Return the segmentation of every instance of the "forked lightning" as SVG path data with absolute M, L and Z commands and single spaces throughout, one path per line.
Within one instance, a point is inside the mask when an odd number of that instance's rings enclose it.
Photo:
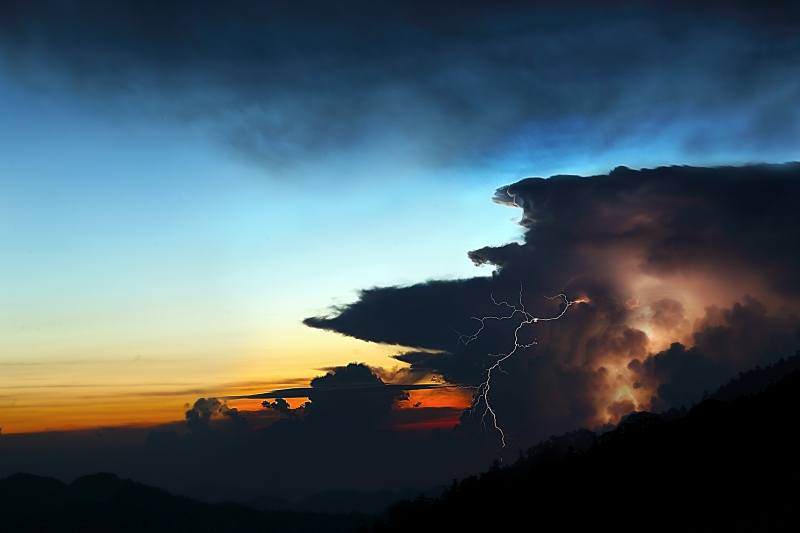
M 496 358 L 495 362 L 486 369 L 485 379 L 478 387 L 471 407 L 472 411 L 483 402 L 484 408 L 480 421 L 485 424 L 486 415 L 490 416 L 495 430 L 500 434 L 502 447 L 506 446 L 505 433 L 499 425 L 496 412 L 491 405 L 489 395 L 491 390 L 493 371 L 498 370 L 503 371 L 500 365 L 520 350 L 529 348 L 537 344 L 535 340 L 529 343 L 521 343 L 519 339 L 520 332 L 525 326 L 541 322 L 557 320 L 564 316 L 568 309 L 575 304 L 588 303 L 589 299 L 584 297 L 572 301 L 563 293 L 546 298 L 550 300 L 561 300 L 564 306 L 558 314 L 550 317 L 535 317 L 526 310 L 523 300 L 523 286 L 520 282 L 518 304 L 511 304 L 507 300 L 497 301 L 492 293 L 490 295 L 491 301 L 496 306 L 505 308 L 509 311 L 507 315 L 475 317 L 470 317 L 480 323 L 478 329 L 470 335 L 462 335 L 458 338 L 464 345 L 468 345 L 479 337 L 485 328 L 487 321 L 497 321 L 510 320 L 517 317 L 521 319 L 514 330 L 514 343 L 512 348 L 509 352 L 490 355 Z

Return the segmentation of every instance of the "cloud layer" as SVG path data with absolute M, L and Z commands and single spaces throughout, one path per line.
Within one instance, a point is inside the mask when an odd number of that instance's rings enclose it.
M 799 13 L 795 4 L 761 6 L 750 2 L 688 3 L 582 2 L 551 3 L 413 2 L 388 5 L 362 1 L 270 3 L 243 1 L 234 7 L 208 2 L 119 2 L 112 9 L 100 2 L 11 2 L 0 7 L 0 58 L 11 75 L 60 92 L 66 79 L 70 91 L 86 96 L 94 105 L 120 97 L 143 113 L 203 124 L 239 152 L 275 167 L 298 164 L 310 157 L 335 157 L 341 148 L 361 147 L 360 154 L 449 165 L 472 164 L 487 158 L 510 157 L 513 165 L 534 163 L 549 168 L 576 160 L 583 165 L 602 153 L 631 154 L 644 163 L 643 147 L 658 159 L 670 154 L 700 160 L 716 153 L 731 156 L 793 151 L 800 133 L 795 103 L 800 93 L 797 73 Z

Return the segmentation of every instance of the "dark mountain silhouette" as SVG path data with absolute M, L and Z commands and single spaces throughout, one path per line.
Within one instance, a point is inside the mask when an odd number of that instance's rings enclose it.
M 365 523 L 366 518 L 358 515 L 333 515 L 285 512 L 262 512 L 236 504 L 210 504 L 170 494 L 164 491 L 131 481 L 121 479 L 112 474 L 101 473 L 79 478 L 69 485 L 55 479 L 24 474 L 18 474 L 0 480 L 0 531 L 11 533 L 18 532 L 185 532 L 236 532 L 240 531 L 279 532 L 350 531 Z
M 608 529 L 615 531 L 797 531 L 800 526 L 797 495 L 800 479 L 800 416 L 800 354 L 772 365 L 744 373 L 689 410 L 672 410 L 664 414 L 638 413 L 626 417 L 615 429 L 601 434 L 583 430 L 548 440 L 530 450 L 511 466 L 496 465 L 490 472 L 456 482 L 439 497 L 402 502 L 390 508 L 373 532 L 405 531 L 422 527 L 430 530 L 498 531 L 515 529 L 575 531 L 579 528 Z

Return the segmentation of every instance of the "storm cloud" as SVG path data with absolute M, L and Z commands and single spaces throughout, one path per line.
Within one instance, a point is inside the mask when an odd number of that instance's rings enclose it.
M 573 306 L 560 321 L 535 324 L 523 330 L 523 343 L 538 339 L 538 344 L 504 363 L 492 389 L 492 403 L 504 422 L 523 443 L 579 426 L 595 426 L 615 421 L 632 410 L 661 409 L 690 404 L 740 371 L 790 355 L 800 346 L 799 294 L 796 273 L 800 267 L 800 213 L 795 206 L 800 189 L 800 164 L 705 168 L 669 167 L 637 171 L 621 167 L 606 175 L 529 178 L 497 190 L 495 201 L 521 207 L 525 242 L 471 251 L 473 262 L 496 266 L 492 278 L 429 282 L 410 286 L 368 289 L 354 304 L 335 309 L 331 316 L 308 318 L 307 324 L 368 340 L 431 349 L 397 354 L 397 359 L 418 370 L 437 374 L 447 381 L 473 385 L 482 381 L 493 354 L 508 352 L 513 346 L 514 320 L 492 322 L 475 341 L 465 345 L 458 340 L 478 328 L 474 317 L 507 314 L 507 309 L 492 304 L 492 299 L 523 303 L 536 317 L 556 315 L 559 304 L 543 297 L 565 291 L 570 297 L 589 296 L 590 303 Z
M 232 397 L 231 399 L 265 399 L 262 405 L 267 408 L 295 418 L 301 415 L 304 426 L 323 427 L 329 429 L 332 435 L 340 435 L 389 428 L 393 422 L 392 413 L 398 402 L 409 400 L 408 391 L 441 389 L 449 386 L 435 383 L 385 383 L 378 374 L 382 369 L 374 369 L 362 363 L 350 363 L 350 364 L 329 369 L 327 373 L 312 379 L 309 387 L 285 389 L 256 394 Z M 290 409 L 286 398 L 308 398 L 307 402 L 297 409 Z M 275 399 L 272 403 L 268 399 Z
M 530 2 L 293 2 L 240 1 L 231 6 L 212 2 L 64 2 L 4 2 L 0 10 L 0 58 L 12 76 L 50 92 L 66 90 L 85 96 L 88 105 L 112 108 L 116 98 L 133 104 L 137 112 L 202 125 L 240 153 L 276 168 L 303 163 L 306 157 L 335 157 L 341 148 L 356 146 L 382 160 L 470 166 L 502 155 L 514 169 L 531 164 L 553 169 L 567 160 L 583 165 L 604 154 L 630 154 L 637 148 L 637 163 L 652 162 L 642 153 L 671 154 L 690 158 L 785 153 L 796 147 L 800 128 L 795 102 L 800 97 L 798 11 L 794 3 L 760 5 L 750 2 L 651 2 L 567 2 L 558 4 Z

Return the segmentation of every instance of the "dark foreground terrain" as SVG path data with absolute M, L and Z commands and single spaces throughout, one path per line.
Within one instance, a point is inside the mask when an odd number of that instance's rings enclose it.
M 551 531 L 800 531 L 800 358 L 795 356 L 765 369 L 756 369 L 740 376 L 688 411 L 674 411 L 660 415 L 641 413 L 628 416 L 615 430 L 602 434 L 580 431 L 549 440 L 532 449 L 515 464 L 455 483 L 440 498 L 401 503 L 393 507 L 374 531 L 397 532 L 420 528 L 442 531 L 509 531 L 528 530 Z
M 0 481 L 0 530 L 4 532 L 240 532 L 314 532 L 370 530 L 377 532 L 424 531 L 574 531 L 578 529 L 646 532 L 661 531 L 800 531 L 800 414 L 800 355 L 743 374 L 691 409 L 659 414 L 639 413 L 628 416 L 616 429 L 600 434 L 584 430 L 553 438 L 529 450 L 514 464 L 454 483 L 442 496 L 398 503 L 382 516 L 264 512 L 233 504 L 207 504 L 107 474 L 85 476 L 68 485 L 55 479 L 19 474 Z
M 59 533 L 64 532 L 231 532 L 279 532 L 352 531 L 366 523 L 366 518 L 358 515 L 334 515 L 285 512 L 262 512 L 237 504 L 210 504 L 170 494 L 164 491 L 108 474 L 98 474 L 82 477 L 67 485 L 55 479 L 22 474 L 18 474 L 0 481 L 0 533 L 25 532 Z

